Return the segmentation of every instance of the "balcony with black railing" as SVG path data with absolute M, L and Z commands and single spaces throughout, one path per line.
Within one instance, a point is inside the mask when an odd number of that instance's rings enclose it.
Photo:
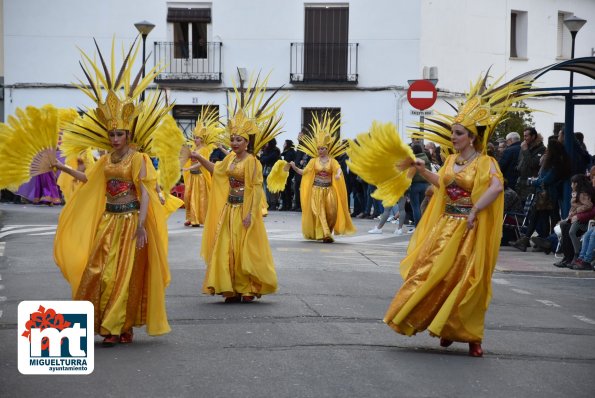
M 154 42 L 154 48 L 155 62 L 160 64 L 165 65 L 165 69 L 156 77 L 155 81 L 162 84 L 167 82 L 176 83 L 201 82 L 222 82 L 221 50 L 222 42 L 183 42 L 179 43 L 171 42 Z
M 296 84 L 358 84 L 358 43 L 345 43 L 341 44 L 319 43 L 291 43 L 290 52 L 290 82 Z

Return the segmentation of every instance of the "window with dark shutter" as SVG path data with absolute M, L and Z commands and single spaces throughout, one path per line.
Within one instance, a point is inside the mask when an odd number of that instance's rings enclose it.
M 192 9 L 168 8 L 167 21 L 173 24 L 174 44 L 174 58 L 179 59 L 202 59 L 207 58 L 207 24 L 211 22 L 211 9 L 206 8 Z
M 347 79 L 348 40 L 349 8 L 344 6 L 305 6 L 304 70 L 304 80 L 343 81 Z

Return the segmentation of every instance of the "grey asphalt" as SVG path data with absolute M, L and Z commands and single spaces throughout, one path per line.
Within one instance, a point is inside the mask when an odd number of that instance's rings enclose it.
M 42 393 L 51 396 L 80 394 L 91 397 L 214 397 L 235 396 L 306 397 L 591 397 L 595 387 L 595 272 L 554 268 L 554 256 L 502 247 L 493 279 L 494 295 L 487 314 L 483 359 L 468 357 L 466 345 L 456 343 L 448 349 L 439 348 L 438 341 L 425 333 L 412 337 L 399 336 L 381 322 L 386 307 L 402 282 L 397 266 L 407 247 L 409 235 L 393 236 L 394 225 L 388 223 L 382 236 L 366 234 L 376 221 L 355 219 L 358 232 L 354 237 L 339 237 L 333 245 L 304 241 L 300 236 L 300 213 L 272 211 L 266 221 L 279 278 L 279 292 L 250 304 L 223 304 L 221 298 L 199 294 L 205 267 L 198 255 L 202 228 L 184 228 L 182 210 L 169 220 L 171 284 L 167 292 L 167 304 L 172 333 L 152 338 L 139 329 L 132 345 L 103 349 L 96 338 L 95 372 L 88 376 L 20 376 L 16 364 L 16 307 L 21 300 L 46 299 L 69 299 L 69 289 L 51 258 L 53 231 L 60 208 L 0 204 L 0 249 L 0 387 L 1 397 L 31 397 Z

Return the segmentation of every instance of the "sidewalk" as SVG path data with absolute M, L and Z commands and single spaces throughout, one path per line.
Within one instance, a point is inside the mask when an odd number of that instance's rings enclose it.
M 542 252 L 532 252 L 530 247 L 525 253 L 513 247 L 507 246 L 502 246 L 499 251 L 499 255 L 496 266 L 496 271 L 500 272 L 521 273 L 533 274 L 534 273 L 545 275 L 567 277 L 584 277 L 595 278 L 595 271 L 578 271 L 567 268 L 559 268 L 552 265 L 561 259 L 556 257 L 552 254 L 547 255 Z

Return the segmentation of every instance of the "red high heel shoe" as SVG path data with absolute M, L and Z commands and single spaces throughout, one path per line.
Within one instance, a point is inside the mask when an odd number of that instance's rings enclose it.
M 191 222 L 190 221 L 186 221 L 184 224 L 184 226 L 190 226 L 191 224 Z
M 483 351 L 480 343 L 471 343 L 470 341 L 469 346 L 469 355 L 473 357 L 482 357 L 483 355 Z
M 440 338 L 440 346 L 443 347 L 449 347 L 454 342 L 451 340 L 449 340 L 445 338 Z
M 111 347 L 115 346 L 115 344 L 119 342 L 119 336 L 117 335 L 108 335 L 103 339 L 102 344 L 103 347 Z
M 133 342 L 133 334 L 132 330 L 129 332 L 125 332 L 120 335 L 119 342 L 123 344 L 129 344 Z
M 255 298 L 254 296 L 243 296 L 242 298 L 242 302 L 247 303 L 253 302 Z

